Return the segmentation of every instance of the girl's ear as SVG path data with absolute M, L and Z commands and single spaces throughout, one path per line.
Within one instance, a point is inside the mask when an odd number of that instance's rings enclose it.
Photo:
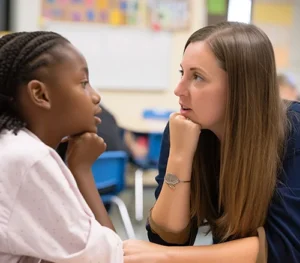
M 49 110 L 51 107 L 51 103 L 49 93 L 45 84 L 44 83 L 37 80 L 32 80 L 27 84 L 27 88 L 28 94 L 33 103 L 38 106 L 47 110 Z

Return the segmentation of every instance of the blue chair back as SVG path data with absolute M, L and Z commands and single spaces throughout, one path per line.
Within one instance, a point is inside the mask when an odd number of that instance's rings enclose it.
M 162 109 L 145 109 L 143 112 L 143 118 L 146 119 L 166 120 L 168 120 L 170 115 L 173 111 L 172 110 Z
M 148 159 L 151 163 L 156 164 L 158 164 L 160 152 L 162 139 L 163 135 L 162 133 L 152 133 L 150 134 L 149 135 L 149 140 Z
M 105 189 L 111 189 L 109 193 L 116 195 L 125 188 L 125 179 L 126 169 L 128 158 L 127 153 L 123 151 L 109 151 L 103 153 L 95 162 L 92 167 L 93 176 L 98 190 Z
M 150 133 L 148 139 L 149 150 L 147 158 L 149 162 L 153 164 L 157 164 L 159 159 L 161 145 L 162 137 L 163 133 Z M 168 120 L 170 115 L 173 111 L 174 110 L 165 109 L 161 109 L 155 108 L 153 109 L 145 109 L 143 112 L 143 117 L 144 119 L 161 120 L 166 121 Z

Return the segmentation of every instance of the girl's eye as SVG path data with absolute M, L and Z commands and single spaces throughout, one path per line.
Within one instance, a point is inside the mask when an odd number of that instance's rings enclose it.
M 182 78 L 183 74 L 183 70 L 181 70 L 183 69 L 179 70 L 179 72 Z
M 81 83 L 82 86 L 85 90 L 86 86 L 90 83 L 88 81 L 84 81 L 82 82 Z

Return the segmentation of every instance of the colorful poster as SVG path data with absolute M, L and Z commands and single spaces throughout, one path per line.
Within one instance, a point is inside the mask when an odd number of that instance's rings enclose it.
M 151 25 L 153 29 L 162 30 L 185 30 L 189 29 L 190 25 L 191 11 L 190 0 L 153 0 L 151 7 Z
M 61 21 L 84 22 L 90 22 L 114 25 L 137 25 L 141 23 L 141 19 L 146 19 L 146 16 L 141 16 L 140 12 L 144 12 L 144 9 L 140 10 L 139 6 L 142 7 L 139 3 L 146 0 L 42 0 L 42 16 L 47 19 L 52 20 Z

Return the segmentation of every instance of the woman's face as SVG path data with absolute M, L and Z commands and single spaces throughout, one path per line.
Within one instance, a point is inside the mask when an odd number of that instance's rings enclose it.
M 228 85 L 227 73 L 221 68 L 217 59 L 206 42 L 202 41 L 198 41 L 188 45 L 183 56 L 181 64 L 181 71 L 182 77 L 178 85 L 174 91 L 175 95 L 179 97 L 180 111 L 182 115 L 201 125 L 202 129 L 208 129 L 214 132 L 218 137 L 222 135 L 224 122 Z

